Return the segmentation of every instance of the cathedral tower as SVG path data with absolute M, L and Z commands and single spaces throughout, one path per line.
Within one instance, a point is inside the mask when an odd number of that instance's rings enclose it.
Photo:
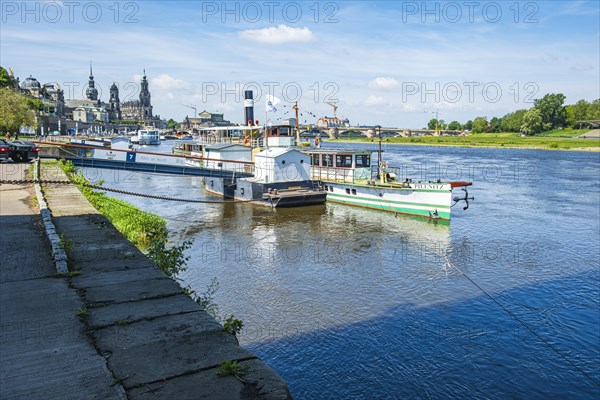
M 119 97 L 119 91 L 117 86 L 114 82 L 110 88 L 110 94 L 109 107 L 111 114 L 111 118 L 114 120 L 121 120 L 120 102 Z
M 153 116 L 151 102 L 151 96 L 149 90 L 146 74 L 144 68 L 144 73 L 141 84 L 141 88 L 139 96 L 139 100 L 140 106 L 143 111 L 143 115 L 144 119 L 151 119 Z
M 86 95 L 88 100 L 97 101 L 98 99 L 98 91 L 95 87 L 95 84 L 93 75 L 92 70 L 92 65 L 90 61 L 90 74 L 89 78 L 88 87 L 86 91 Z

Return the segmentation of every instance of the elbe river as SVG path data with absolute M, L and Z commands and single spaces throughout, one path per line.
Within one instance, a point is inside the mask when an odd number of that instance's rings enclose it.
M 184 283 L 203 293 L 215 277 L 219 286 L 213 298 L 220 316 L 234 315 L 245 323 L 239 343 L 262 358 L 287 381 L 296 399 L 515 398 L 599 399 L 600 387 L 600 153 L 498 149 L 473 149 L 388 145 L 383 147 L 385 161 L 398 168 L 399 179 L 473 181 L 468 193 L 476 198 L 465 212 L 462 203 L 453 208 L 450 225 L 336 204 L 292 209 L 273 209 L 247 204 L 191 204 L 117 195 L 133 204 L 167 219 L 171 243 L 193 240 Z M 196 199 L 219 199 L 203 190 L 202 178 L 85 169 L 90 180 L 105 179 L 105 186 L 146 193 Z M 176 142 L 168 141 L 142 150 L 170 153 Z M 376 144 L 334 146 L 376 150 Z

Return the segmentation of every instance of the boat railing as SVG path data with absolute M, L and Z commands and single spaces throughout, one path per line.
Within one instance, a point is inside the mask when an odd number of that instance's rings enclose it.
M 312 178 L 317 180 L 324 181 L 331 181 L 345 183 L 354 183 L 355 177 L 354 170 L 350 168 L 338 168 L 327 166 L 318 166 L 312 165 L 311 172 Z
M 201 161 L 199 160 L 186 160 L 190 165 L 201 166 L 208 169 L 219 170 L 230 172 L 234 176 L 240 173 L 250 174 L 254 174 L 254 165 L 248 163 L 242 164 L 234 161 L 222 160 L 224 161 L 211 159 L 210 160 L 206 159 Z
M 264 138 L 253 139 L 250 144 L 249 141 L 242 137 L 232 137 L 213 135 L 205 135 L 201 134 L 194 138 L 195 142 L 196 142 L 202 145 L 217 144 L 225 143 L 230 144 L 238 144 L 249 145 L 251 144 L 253 148 L 260 147 L 264 147 Z
M 195 140 L 201 144 L 211 144 L 230 143 L 234 143 L 234 139 L 236 139 L 237 138 L 212 135 L 204 135 L 200 134 Z

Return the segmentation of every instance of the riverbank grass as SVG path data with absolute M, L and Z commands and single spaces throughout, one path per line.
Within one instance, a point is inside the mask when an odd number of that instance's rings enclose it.
M 534 136 L 521 136 L 517 133 L 490 133 L 472 134 L 468 136 L 449 136 L 391 137 L 383 138 L 382 142 L 390 144 L 416 145 L 429 146 L 474 147 L 541 149 L 546 150 L 577 150 L 600 151 L 600 140 L 588 139 L 577 139 L 578 136 L 590 130 L 562 129 L 548 132 Z M 356 137 L 358 138 L 329 139 L 328 142 L 371 143 L 377 143 L 377 138 Z
M 75 167 L 71 161 L 59 160 L 58 164 L 68 176 L 70 180 L 74 182 L 85 197 L 100 213 L 107 217 L 114 226 L 130 241 L 139 248 L 144 251 L 148 249 L 152 243 L 160 242 L 165 243 L 167 239 L 166 221 L 162 218 L 155 214 L 146 212 L 124 201 L 107 196 L 105 192 L 97 191 L 87 186 L 91 183 L 84 177 L 81 171 L 77 172 Z M 102 181 L 97 184 L 102 185 Z

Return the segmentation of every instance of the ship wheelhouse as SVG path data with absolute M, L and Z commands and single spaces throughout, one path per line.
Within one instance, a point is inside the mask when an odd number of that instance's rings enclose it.
M 371 151 L 362 151 L 318 149 L 308 151 L 310 156 L 311 164 L 311 178 L 322 181 L 327 181 L 351 183 L 371 179 Z

